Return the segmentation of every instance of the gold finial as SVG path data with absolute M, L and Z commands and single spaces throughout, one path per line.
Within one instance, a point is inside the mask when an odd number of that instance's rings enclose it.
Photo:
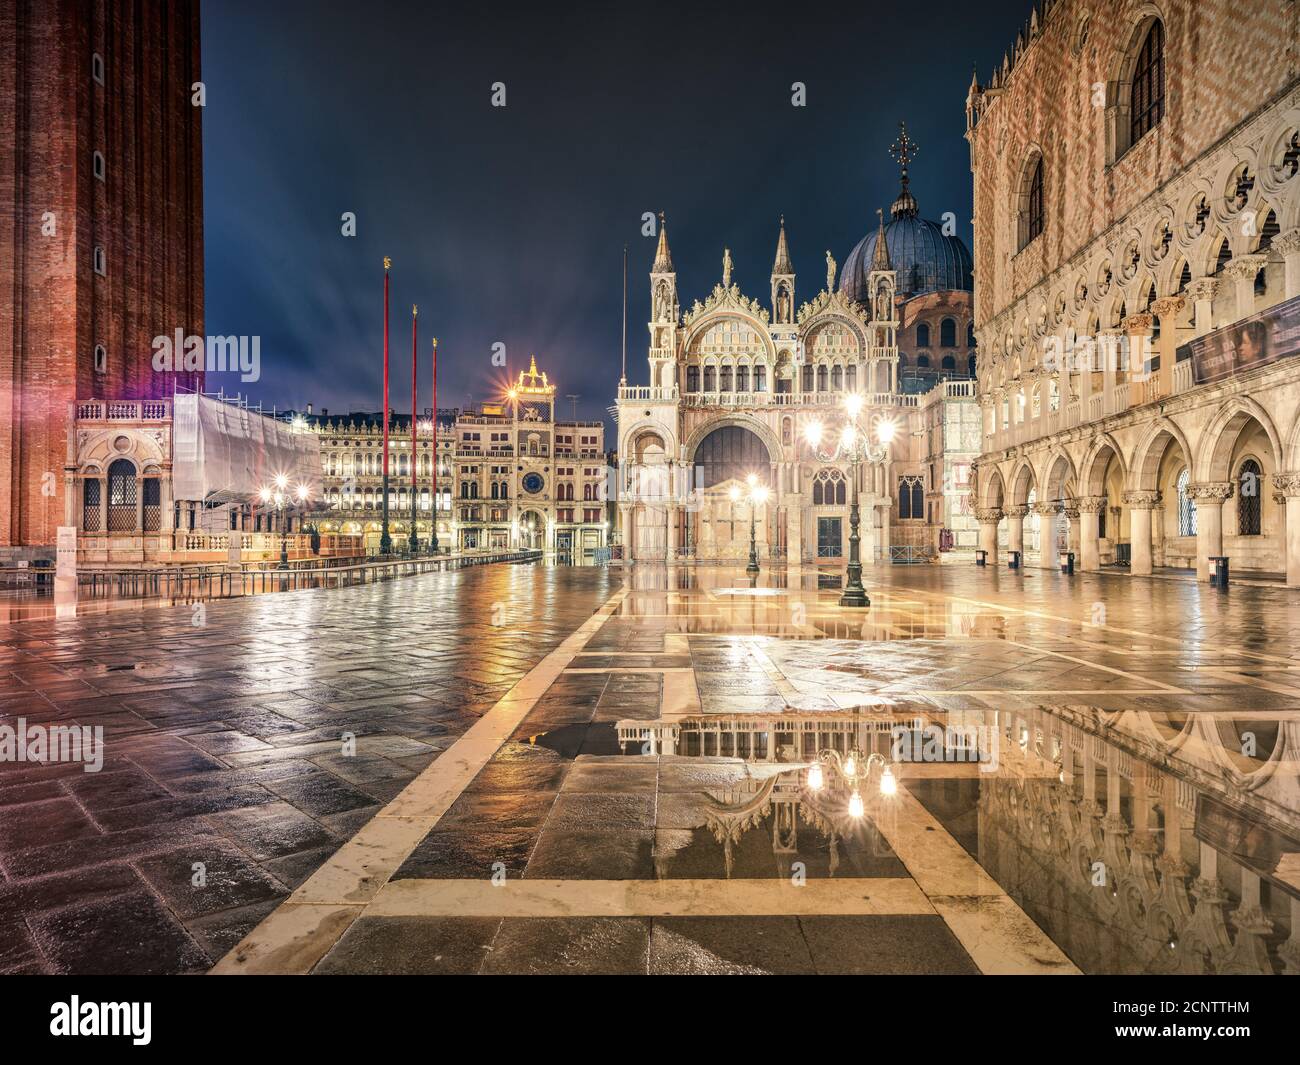
M 435 349 L 438 345 L 438 340 L 435 336 L 432 339 L 432 345 Z
M 384 268 L 387 272 L 391 267 L 391 260 L 389 256 L 384 256 L 383 261 Z
M 414 318 L 418 315 L 418 306 L 414 304 L 412 306 L 412 314 Z

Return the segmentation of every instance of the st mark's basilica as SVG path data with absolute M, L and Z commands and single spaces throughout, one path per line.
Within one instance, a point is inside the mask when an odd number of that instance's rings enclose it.
M 744 292 L 729 249 L 723 251 L 721 278 L 708 295 L 683 308 L 666 225 L 661 225 L 650 277 L 648 385 L 620 384 L 618 395 L 619 523 L 629 561 L 719 561 L 746 557 L 753 539 L 756 557 L 839 564 L 849 554 L 850 520 L 856 478 L 862 560 L 922 561 L 976 546 L 976 532 L 967 497 L 971 465 L 979 451 L 979 409 L 975 398 L 971 255 L 951 224 L 925 220 L 909 187 L 908 164 L 916 148 L 902 127 L 893 151 L 903 168 L 899 195 L 840 265 L 828 249 L 824 284 L 800 304 L 785 221 L 780 221 L 766 301 Z

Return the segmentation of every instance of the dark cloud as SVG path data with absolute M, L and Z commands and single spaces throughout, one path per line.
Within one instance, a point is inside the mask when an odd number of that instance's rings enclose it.
M 778 18 L 750 5 L 579 5 L 565 9 L 428 3 L 243 2 L 208 0 L 203 9 L 207 331 L 262 336 L 263 376 L 252 395 L 280 406 L 373 410 L 381 393 L 382 256 L 393 257 L 394 406 L 409 405 L 410 303 L 420 304 L 421 404 L 427 404 L 429 337 L 440 337 L 440 404 L 487 398 L 502 374 L 489 363 L 494 342 L 506 343 L 513 372 L 534 352 L 564 393 L 580 393 L 579 414 L 601 418 L 620 376 L 621 246 L 629 245 L 628 379 L 643 381 L 651 240 L 641 236 L 642 212 L 666 210 L 683 304 L 704 295 L 720 277 L 723 246 L 730 246 L 744 292 L 766 300 L 779 214 L 785 214 L 801 301 L 822 287 L 827 247 L 841 260 L 897 192 L 897 170 L 886 151 L 902 118 L 921 147 L 911 185 L 927 218 L 953 211 L 969 244 L 971 197 L 963 102 L 974 62 L 984 76 L 1007 48 L 1029 8 L 1024 0 L 797 6 Z M 508 107 L 490 107 L 492 83 L 505 83 Z M 807 107 L 791 107 L 791 83 L 807 85 Z M 340 235 L 344 211 L 357 214 L 357 237 Z

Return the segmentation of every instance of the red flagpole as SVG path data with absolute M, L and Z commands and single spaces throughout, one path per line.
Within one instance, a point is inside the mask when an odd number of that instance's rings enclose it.
M 385 276 L 384 281 L 383 400 L 383 413 L 382 417 L 383 433 L 382 474 L 382 524 L 380 546 L 380 553 L 386 555 L 391 552 L 391 539 L 389 531 L 389 412 L 390 402 L 389 379 L 389 293 L 390 283 L 389 272 L 391 265 L 390 258 L 384 257 Z
M 416 524 L 418 513 L 417 448 L 417 325 L 418 306 L 412 305 L 412 393 L 411 416 L 411 476 L 412 480 L 411 527 L 408 539 L 412 553 L 418 552 L 418 538 Z
M 435 336 L 432 340 L 432 362 L 431 366 L 432 386 L 432 423 L 433 427 L 432 442 L 432 516 L 431 549 L 436 553 L 438 547 L 437 534 L 438 478 L 439 467 L 438 444 L 438 418 L 437 395 L 437 349 L 438 341 Z

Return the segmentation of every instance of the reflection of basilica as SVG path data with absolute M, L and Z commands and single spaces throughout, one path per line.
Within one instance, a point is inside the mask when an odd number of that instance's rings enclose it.
M 693 796 L 675 795 L 674 829 L 697 830 L 659 860 L 666 876 L 705 830 L 722 850 L 727 875 L 758 875 L 775 860 L 779 875 L 797 858 L 822 876 L 860 875 L 865 863 L 892 859 L 895 808 L 889 799 L 867 788 L 865 815 L 855 818 L 846 809 L 844 788 L 810 789 L 807 770 L 821 750 L 876 752 L 892 760 L 904 790 L 917 799 L 1076 964 L 1088 972 L 1300 973 L 1300 720 L 1265 710 L 1250 717 L 1213 713 L 1108 712 L 1081 705 L 953 713 L 910 704 L 858 712 L 709 715 L 618 723 L 623 750 L 708 769 Z M 897 743 L 934 725 L 948 726 L 946 751 Z M 978 759 L 964 741 L 983 736 Z
M 825 288 L 796 309 L 794 270 L 782 221 L 766 305 L 741 293 L 729 250 L 723 254 L 721 280 L 706 299 L 682 310 L 666 229 L 662 224 L 650 277 L 651 307 L 648 386 L 619 385 L 620 527 L 628 558 L 639 561 L 741 559 L 748 553 L 750 504 L 731 498 L 752 474 L 769 490 L 753 517 L 760 557 L 838 563 L 847 553 L 852 468 L 848 461 L 820 462 L 803 439 L 810 424 L 837 425 L 849 394 L 862 397 L 860 423 L 868 433 L 887 421 L 897 430 L 884 462 L 864 463 L 858 472 L 864 560 L 889 559 L 890 553 L 935 556 L 941 545 L 974 546 L 975 526 L 965 497 L 969 464 L 978 445 L 978 415 L 972 385 L 974 358 L 970 329 L 970 254 L 946 227 L 923 219 L 909 190 L 906 163 L 914 146 L 901 134 L 902 189 L 890 212 L 852 251 L 841 272 L 827 251 Z

